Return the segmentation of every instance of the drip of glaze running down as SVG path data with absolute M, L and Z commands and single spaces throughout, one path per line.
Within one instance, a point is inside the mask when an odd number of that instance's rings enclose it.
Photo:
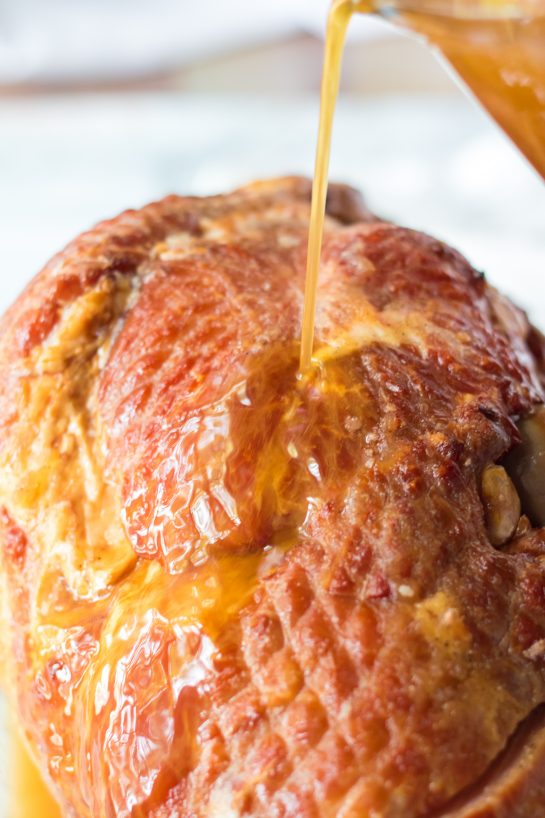
M 438 47 L 485 108 L 498 122 L 540 174 L 545 178 L 545 0 L 519 0 L 515 3 L 504 0 L 369 0 L 365 3 L 354 0 L 333 0 L 328 19 L 321 96 L 321 108 L 310 224 L 300 358 L 300 374 L 307 372 L 312 362 L 315 317 L 333 122 L 346 32 L 352 15 L 356 12 L 375 13 L 403 27 L 425 36 L 430 43 Z

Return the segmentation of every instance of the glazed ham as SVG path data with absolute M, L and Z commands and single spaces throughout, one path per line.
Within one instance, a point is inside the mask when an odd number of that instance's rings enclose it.
M 455 251 L 425 235 L 374 219 L 349 189 L 332 188 L 323 254 L 314 367 L 302 378 L 297 373 L 309 208 L 309 183 L 297 178 L 255 184 L 224 197 L 171 198 L 111 220 L 77 239 L 47 265 L 3 319 L 0 332 L 0 512 L 6 682 L 28 744 L 66 817 L 95 818 L 536 818 L 545 813 L 545 531 L 545 345 L 540 334 Z

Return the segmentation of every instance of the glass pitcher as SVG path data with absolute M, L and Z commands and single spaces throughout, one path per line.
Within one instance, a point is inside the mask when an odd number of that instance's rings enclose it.
M 356 3 L 358 10 L 377 14 L 399 26 L 405 27 L 422 35 L 439 49 L 466 84 L 545 179 L 545 0 L 437 0 L 370 0 Z

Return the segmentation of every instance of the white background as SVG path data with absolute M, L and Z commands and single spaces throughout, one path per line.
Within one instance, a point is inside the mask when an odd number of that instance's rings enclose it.
M 42 0 L 1 0 L 0 5 L 0 83 L 37 81 L 95 81 L 105 79 L 135 77 L 171 69 L 208 56 L 252 44 L 262 43 L 304 31 L 323 32 L 329 0 L 275 0 L 271 3 L 252 0 L 207 0 L 199 3 L 192 0 Z M 385 30 L 377 21 L 359 16 L 351 25 L 351 36 L 372 36 Z

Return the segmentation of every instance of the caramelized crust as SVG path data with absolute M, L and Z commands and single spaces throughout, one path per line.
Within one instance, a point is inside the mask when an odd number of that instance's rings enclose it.
M 526 730 L 515 731 L 545 700 L 545 532 L 531 529 L 502 550 L 491 545 L 479 491 L 481 474 L 519 441 L 515 420 L 544 401 L 543 342 L 521 314 L 493 291 L 457 252 L 424 235 L 374 220 L 345 188 L 332 195 L 324 245 L 314 373 L 302 381 L 296 374 L 309 211 L 309 184 L 302 179 L 258 183 L 226 196 L 203 199 L 172 197 L 97 226 L 52 260 L 4 317 L 0 330 L 0 526 L 7 677 L 29 742 L 66 815 L 87 818 L 413 818 L 430 815 L 460 818 L 534 818 L 545 801 L 545 743 L 541 710 Z

